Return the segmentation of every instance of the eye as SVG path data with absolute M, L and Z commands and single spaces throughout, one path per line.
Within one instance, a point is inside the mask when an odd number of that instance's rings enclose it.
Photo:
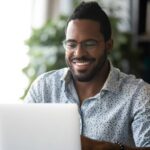
M 78 43 L 69 41 L 67 42 L 66 43 L 66 48 L 68 49 L 72 49 L 76 48 L 77 44 Z
M 90 41 L 85 41 L 84 46 L 89 47 L 93 47 L 97 46 L 97 41 L 93 40 L 88 40 Z

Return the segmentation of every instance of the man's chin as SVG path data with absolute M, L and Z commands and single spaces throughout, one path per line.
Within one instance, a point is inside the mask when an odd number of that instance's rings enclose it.
M 73 75 L 72 73 L 73 77 L 76 81 L 85 82 L 90 82 L 88 81 L 92 80 L 93 76 L 89 75 L 84 73 L 76 74 L 73 73 Z

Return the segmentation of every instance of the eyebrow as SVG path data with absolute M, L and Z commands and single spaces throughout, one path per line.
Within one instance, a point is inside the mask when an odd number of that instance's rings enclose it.
M 87 39 L 85 40 L 79 42 L 93 41 L 99 41 L 96 39 Z M 72 39 L 69 39 L 65 41 L 69 42 L 78 42 L 76 40 Z
M 66 40 L 66 42 L 77 42 L 77 41 L 73 39 L 70 39 Z

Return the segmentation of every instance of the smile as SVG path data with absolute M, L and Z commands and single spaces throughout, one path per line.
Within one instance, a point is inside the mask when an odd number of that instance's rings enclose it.
M 88 64 L 96 60 L 92 58 L 87 58 L 83 57 L 85 58 L 73 58 L 72 61 L 73 63 L 84 64 Z
M 85 65 L 89 65 L 91 63 L 89 62 L 85 61 L 87 62 L 83 61 L 85 62 L 72 62 L 75 64 L 80 66 Z
M 74 68 L 74 70 L 75 68 L 77 72 L 77 70 L 80 71 L 84 71 L 89 69 L 93 61 L 89 59 L 83 60 L 79 59 L 81 60 L 75 59 L 72 61 Z

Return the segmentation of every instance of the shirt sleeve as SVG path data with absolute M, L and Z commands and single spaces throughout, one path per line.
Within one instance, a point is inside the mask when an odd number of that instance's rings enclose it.
M 136 147 L 150 147 L 150 85 L 148 84 L 144 85 L 146 84 L 142 85 L 137 89 L 133 99 L 134 99 L 133 104 L 133 114 L 132 131 Z

